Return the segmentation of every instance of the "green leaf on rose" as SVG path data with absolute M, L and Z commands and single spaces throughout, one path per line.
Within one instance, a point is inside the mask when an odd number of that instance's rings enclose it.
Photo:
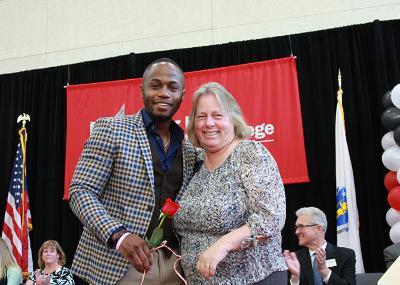
M 153 232 L 151 236 L 150 240 L 145 239 L 148 244 L 150 248 L 156 247 L 160 245 L 163 235 L 163 229 L 161 227 L 157 227 Z

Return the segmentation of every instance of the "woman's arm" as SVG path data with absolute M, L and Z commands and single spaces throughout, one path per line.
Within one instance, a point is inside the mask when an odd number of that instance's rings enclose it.
M 264 146 L 260 143 L 251 141 L 246 150 L 242 154 L 242 158 L 239 172 L 248 198 L 249 208 L 250 215 L 247 220 L 247 225 L 249 226 L 251 234 L 255 236 L 259 236 L 272 237 L 280 234 L 284 226 L 286 217 L 286 204 L 284 188 L 277 164 L 272 156 Z

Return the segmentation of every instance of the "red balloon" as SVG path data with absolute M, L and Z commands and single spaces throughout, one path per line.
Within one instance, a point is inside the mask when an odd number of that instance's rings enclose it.
M 397 173 L 393 171 L 390 171 L 385 175 L 384 180 L 384 184 L 387 190 L 389 191 L 398 186 L 400 186 L 400 185 L 397 179 Z
M 400 186 L 398 186 L 394 188 L 389 192 L 387 199 L 390 206 L 394 209 L 398 211 L 400 211 Z

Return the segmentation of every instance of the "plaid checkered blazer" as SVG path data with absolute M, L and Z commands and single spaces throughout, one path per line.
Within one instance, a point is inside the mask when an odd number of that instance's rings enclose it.
M 107 285 L 114 284 L 121 279 L 131 265 L 122 255 L 113 248 L 107 247 L 107 242 L 114 231 L 123 226 L 131 233 L 144 237 L 151 220 L 154 204 L 154 180 L 152 156 L 142 117 L 140 112 L 135 115 L 122 117 L 102 118 L 97 121 L 90 137 L 86 143 L 74 173 L 70 188 L 70 207 L 83 224 L 84 229 L 73 260 L 72 272 L 91 284 L 102 284 Z M 175 200 L 179 200 L 182 192 L 186 187 L 192 175 L 196 157 L 196 149 L 186 140 L 182 143 L 183 163 L 183 184 Z

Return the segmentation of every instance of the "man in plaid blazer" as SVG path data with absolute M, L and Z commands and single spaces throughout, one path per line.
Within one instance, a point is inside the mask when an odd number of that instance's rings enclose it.
M 157 224 L 161 208 L 165 199 L 170 198 L 179 201 L 182 193 L 192 176 L 196 157 L 195 148 L 184 138 L 183 131 L 171 119 L 178 109 L 184 94 L 184 75 L 179 66 L 172 60 L 164 58 L 155 61 L 148 66 L 143 74 L 142 89 L 144 108 L 133 116 L 102 118 L 98 120 L 85 146 L 75 171 L 70 188 L 70 206 L 84 226 L 83 233 L 74 257 L 72 268 L 72 272 L 91 284 L 140 284 L 142 273 L 152 271 L 146 277 L 146 281 L 154 279 L 151 284 L 179 284 L 173 271 L 173 258 L 162 253 L 152 254 L 143 237 L 149 237 Z M 177 244 L 176 236 L 172 232 L 172 222 L 168 221 L 163 228 L 167 243 Z M 170 258 L 172 262 L 165 269 L 161 263 L 169 262 Z M 174 276 L 166 278 L 163 282 L 164 276 Z

